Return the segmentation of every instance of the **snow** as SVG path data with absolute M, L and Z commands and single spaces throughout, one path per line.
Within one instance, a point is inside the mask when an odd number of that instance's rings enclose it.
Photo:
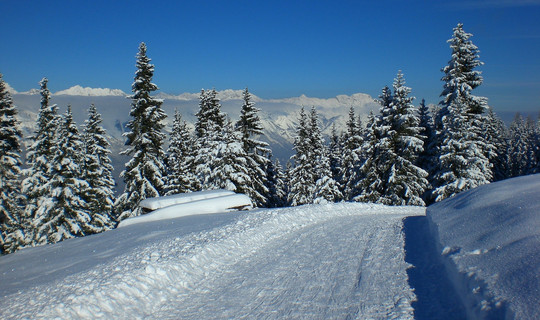
M 218 196 L 216 197 L 204 198 L 204 196 L 212 196 L 219 195 L 218 191 L 217 193 L 208 193 L 193 197 L 196 198 L 200 198 L 200 200 L 176 204 L 160 208 L 150 213 L 135 217 L 134 217 L 121 221 L 118 227 L 124 227 L 129 225 L 169 219 L 192 215 L 217 213 L 231 211 L 251 209 L 253 207 L 250 199 L 246 195 L 240 194 L 231 194 Z M 181 198 L 176 198 L 176 199 L 186 200 L 187 197 Z
M 227 195 L 231 195 L 235 192 L 228 190 L 219 189 L 217 190 L 209 190 L 187 193 L 178 194 L 169 196 L 149 198 L 145 199 L 140 202 L 139 206 L 150 210 L 154 210 L 172 205 L 212 198 L 219 197 Z
M 480 318 L 540 319 L 540 175 L 531 175 L 482 186 L 457 195 L 428 208 L 427 213 L 434 235 L 438 241 L 439 250 L 445 258 L 445 263 L 468 310 L 469 317 Z
M 334 318 L 413 319 L 411 304 L 415 296 L 407 281 L 408 264 L 404 260 L 403 218 L 423 214 L 425 208 L 409 207 L 392 207 L 353 203 L 328 205 L 313 205 L 290 208 L 191 216 L 138 224 L 83 238 L 72 239 L 53 245 L 24 249 L 16 253 L 0 258 L 0 319 L 97 318 L 215 319 L 232 318 L 290 318 L 321 319 Z
M 124 97 L 127 95 L 122 90 L 118 89 L 101 88 L 97 88 L 83 87 L 79 85 L 75 85 L 65 90 L 58 91 L 53 95 L 58 95 L 81 96 L 120 96 Z
M 314 319 L 540 319 L 540 174 L 485 185 L 462 193 L 429 207 L 425 216 L 425 208 L 352 203 L 309 205 L 287 208 L 200 214 L 138 223 L 84 238 L 69 239 L 57 244 L 23 249 L 15 253 L 0 257 L 0 319 L 91 319 L 100 318 L 209 319 L 254 318 L 282 319 L 287 318 Z

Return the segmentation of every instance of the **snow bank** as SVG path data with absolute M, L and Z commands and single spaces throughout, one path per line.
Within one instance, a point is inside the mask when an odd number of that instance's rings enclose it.
M 123 227 L 134 224 L 175 218 L 192 215 L 217 213 L 229 211 L 243 210 L 252 208 L 252 202 L 246 195 L 233 193 L 232 195 L 225 195 L 194 201 L 167 206 L 137 217 L 131 218 L 121 221 L 118 227 Z M 189 196 L 169 199 L 170 201 L 191 199 Z M 220 193 L 216 192 L 199 195 L 199 197 L 204 196 L 214 196 Z M 153 202 L 149 202 L 148 205 L 154 204 Z
M 218 197 L 236 194 L 232 191 L 228 190 L 219 189 L 217 190 L 209 190 L 187 193 L 179 194 L 168 196 L 149 198 L 141 201 L 139 205 L 141 207 L 150 210 L 154 210 L 177 204 L 185 203 L 189 202 Z
M 540 319 L 540 175 L 532 175 L 490 184 L 465 192 L 429 207 L 427 213 L 434 236 L 439 240 L 440 249 L 445 259 L 447 268 L 453 278 L 455 284 L 463 299 L 471 318 L 493 318 Z

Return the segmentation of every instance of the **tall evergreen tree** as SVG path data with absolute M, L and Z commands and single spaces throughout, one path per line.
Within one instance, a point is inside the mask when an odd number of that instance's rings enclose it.
M 26 177 L 23 181 L 22 190 L 27 199 L 25 211 L 25 216 L 30 220 L 36 220 L 37 210 L 46 210 L 45 206 L 47 205 L 45 195 L 49 196 L 48 183 L 51 179 L 51 166 L 54 155 L 54 148 L 57 144 L 57 136 L 56 132 L 60 122 L 57 105 L 49 105 L 51 94 L 47 86 L 48 80 L 44 77 L 40 82 L 40 87 L 41 103 L 38 115 L 36 130 L 31 138 L 32 142 L 31 146 L 27 149 L 27 163 L 29 168 L 24 171 Z M 26 237 L 28 243 L 33 243 L 35 229 L 32 225 L 28 230 Z
M 340 173 L 342 166 L 342 157 L 343 149 L 341 136 L 337 132 L 336 128 L 335 123 L 332 125 L 329 148 L 329 163 L 333 178 L 337 181 L 341 181 L 341 173 Z
M 326 146 L 319 126 L 317 113 L 314 107 L 312 107 L 310 117 L 310 124 L 308 134 L 311 142 L 310 151 L 314 165 L 314 173 L 315 183 L 313 187 L 313 199 L 314 203 L 335 202 L 342 200 L 343 196 L 340 190 L 339 185 L 333 177 L 330 167 L 330 161 L 328 155 L 328 151 Z
M 452 57 L 447 66 L 442 69 L 445 74 L 442 79 L 445 83 L 441 95 L 443 99 L 440 103 L 441 107 L 436 117 L 437 140 L 439 153 L 436 171 L 435 192 L 435 198 L 439 201 L 454 194 L 489 182 L 492 178 L 491 166 L 487 157 L 492 147 L 483 139 L 483 124 L 488 107 L 486 98 L 473 95 L 472 90 L 478 87 L 483 81 L 480 70 L 476 72 L 475 68 L 484 64 L 479 60 L 478 49 L 470 40 L 471 34 L 464 32 L 461 22 L 454 30 L 453 36 L 449 41 L 452 52 Z M 449 159 L 456 156 L 463 157 L 463 159 Z M 453 140 L 458 138 L 467 140 Z M 449 167 L 450 162 L 455 165 Z M 467 132 L 456 132 L 460 130 Z
M 436 134 L 433 121 L 433 118 L 430 112 L 429 108 L 425 103 L 425 99 L 422 99 L 418 109 L 419 127 L 421 128 L 424 151 L 419 155 L 418 162 L 418 166 L 422 168 L 427 171 L 430 176 L 429 180 L 431 181 L 431 176 L 433 173 L 436 160 L 435 158 L 436 152 Z
M 7 86 L 0 73 L 0 253 L 10 253 L 15 251 L 25 245 L 25 239 L 24 226 L 26 223 L 21 205 L 22 197 L 20 191 L 21 163 L 20 157 L 21 147 L 20 141 L 22 137 L 22 133 L 20 129 L 20 125 L 16 118 L 18 112 L 8 91 Z
M 483 128 L 484 136 L 490 148 L 487 155 L 489 161 L 492 165 L 493 181 L 499 181 L 507 178 L 509 169 L 507 160 L 508 142 L 508 135 L 506 127 L 501 119 L 498 118 L 492 109 L 489 109 L 486 120 L 483 124 Z
M 81 178 L 81 165 L 83 161 L 83 144 L 76 126 L 73 120 L 70 105 L 60 126 L 58 143 L 54 147 L 49 175 L 52 179 L 46 183 L 46 188 L 49 192 L 44 197 L 43 205 L 38 208 L 34 222 L 35 230 L 35 244 L 55 243 L 70 238 L 86 235 L 102 231 L 92 225 L 92 218 L 88 211 L 88 206 L 84 199 L 89 187 L 88 183 Z
M 409 96 L 411 89 L 405 86 L 403 75 L 399 72 L 393 84 L 393 95 L 387 87 L 384 88 L 379 101 L 382 107 L 378 118 L 371 121 L 367 147 L 369 156 L 362 170 L 365 176 L 361 183 L 363 188 L 362 192 L 355 200 L 360 201 L 375 202 L 392 205 L 425 205 L 421 197 L 428 187 L 427 172 L 416 165 L 418 156 L 423 150 L 423 143 L 421 133 L 422 129 L 419 125 L 419 119 L 415 113 L 415 109 L 412 103 L 413 98 Z
M 285 173 L 284 174 L 283 169 L 278 159 L 276 159 L 274 163 L 270 162 L 266 169 L 267 182 L 267 187 L 269 191 L 268 196 L 267 207 L 273 208 L 278 207 L 282 207 L 286 205 L 287 201 L 287 189 Z
M 266 174 L 267 167 L 271 164 L 269 159 L 271 152 L 267 143 L 257 139 L 263 135 L 263 129 L 261 121 L 258 115 L 259 111 L 251 100 L 251 95 L 246 87 L 243 93 L 243 102 L 240 113 L 240 117 L 236 124 L 236 130 L 240 133 L 241 137 L 242 146 L 246 155 L 248 173 L 252 180 L 252 185 L 247 193 L 254 202 L 256 206 L 263 206 L 267 205 L 267 200 L 269 192 L 266 181 L 268 178 Z
M 359 181 L 361 180 L 360 169 L 363 162 L 362 148 L 364 141 L 362 134 L 362 128 L 359 120 L 356 119 L 353 107 L 350 107 L 348 120 L 347 123 L 347 130 L 343 137 L 343 150 L 341 163 L 340 182 L 342 189 L 343 196 L 345 200 L 351 200 L 360 193 L 359 186 Z
M 510 126 L 510 136 L 508 154 L 509 175 L 513 177 L 525 175 L 533 173 L 536 171 L 537 163 L 535 145 L 535 132 L 534 123 L 533 123 L 524 119 L 521 114 L 517 113 L 513 121 Z
M 198 188 L 194 173 L 193 163 L 194 159 L 193 140 L 191 136 L 186 122 L 182 120 L 182 115 L 175 109 L 175 116 L 170 137 L 170 144 L 167 153 L 167 165 L 168 169 L 167 178 L 166 195 L 170 195 L 194 191 Z
M 127 126 L 130 131 L 125 133 L 127 149 L 121 154 L 133 156 L 121 174 L 126 184 L 124 192 L 116 201 L 117 220 L 140 215 L 141 211 L 138 205 L 141 200 L 162 195 L 165 184 L 166 167 L 164 163 L 165 153 L 163 149 L 163 143 L 166 135 L 161 131 L 164 127 L 163 120 L 167 117 L 161 107 L 163 100 L 152 98 L 151 93 L 159 89 L 152 81 L 154 70 L 154 65 L 150 64 L 151 59 L 146 54 L 147 48 L 145 43 L 140 43 L 136 65 L 137 69 L 132 87 L 133 95 L 130 97 L 132 101 L 130 114 L 132 118 Z
M 311 143 L 309 133 L 309 126 L 307 116 L 303 107 L 302 107 L 299 118 L 299 123 L 296 132 L 297 132 L 294 143 L 294 148 L 295 154 L 290 158 L 292 166 L 288 171 L 289 181 L 289 188 L 288 201 L 291 206 L 295 206 L 313 203 L 313 190 L 316 180 L 314 169 L 313 155 L 311 153 Z
M 84 157 L 83 166 L 81 174 L 84 179 L 89 184 L 89 188 L 84 197 L 88 204 L 88 210 L 91 216 L 91 221 L 95 228 L 104 231 L 112 228 L 114 224 L 113 214 L 115 182 L 113 175 L 113 168 L 110 156 L 111 152 L 105 129 L 101 126 L 102 120 L 101 115 L 97 110 L 93 103 L 88 110 L 88 120 L 85 121 L 82 138 L 84 147 Z

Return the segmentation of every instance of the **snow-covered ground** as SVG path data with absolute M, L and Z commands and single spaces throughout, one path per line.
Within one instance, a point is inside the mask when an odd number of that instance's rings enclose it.
M 0 319 L 98 318 L 205 319 L 243 318 L 296 319 L 540 319 L 540 174 L 491 184 L 460 194 L 428 208 L 426 217 L 424 208 L 345 203 L 188 216 L 131 225 L 97 235 L 64 241 L 58 244 L 26 249 L 0 258 Z
M 437 246 L 445 258 L 444 262 L 468 311 L 469 317 L 473 318 L 496 319 L 512 318 L 521 319 L 540 319 L 540 174 L 511 179 L 487 185 L 468 191 L 429 207 L 427 214 L 435 237 L 440 239 Z
M 413 318 L 411 303 L 415 296 L 407 281 L 407 264 L 404 259 L 402 224 L 405 217 L 424 214 L 424 209 L 360 204 L 335 204 L 331 205 L 315 205 L 291 208 L 192 216 L 133 225 L 90 237 L 68 240 L 58 244 L 25 250 L 0 258 L 0 318 L 153 318 L 157 319 L 290 318 L 318 319 L 339 318 Z

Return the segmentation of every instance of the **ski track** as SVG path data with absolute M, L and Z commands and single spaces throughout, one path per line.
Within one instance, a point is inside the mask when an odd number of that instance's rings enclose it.
M 341 203 L 256 211 L 237 215 L 231 222 L 214 229 L 171 238 L 140 247 L 133 253 L 120 256 L 112 262 L 66 278 L 53 284 L 41 286 L 6 296 L 0 303 L 0 318 L 7 319 L 97 318 L 136 319 L 202 319 L 247 318 L 270 319 L 292 318 L 311 319 L 412 319 L 414 310 L 410 305 L 416 298 L 408 283 L 407 270 L 409 266 L 404 257 L 403 218 L 414 215 L 424 215 L 426 208 L 412 207 L 398 207 L 353 203 Z

